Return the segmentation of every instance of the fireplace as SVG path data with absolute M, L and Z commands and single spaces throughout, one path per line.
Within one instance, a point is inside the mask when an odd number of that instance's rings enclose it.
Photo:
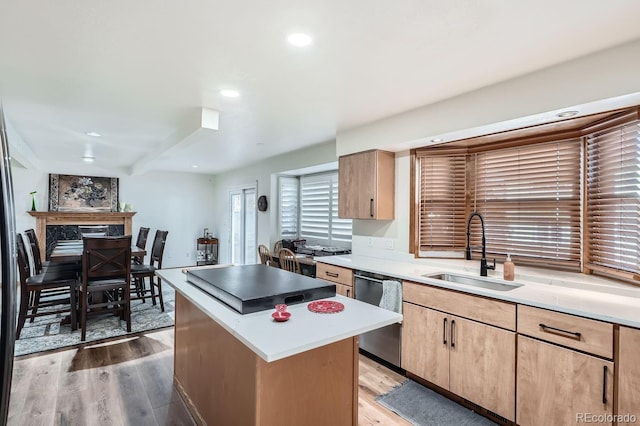
M 132 235 L 132 217 L 137 212 L 40 212 L 28 211 L 30 215 L 36 218 L 36 233 L 40 247 L 41 254 L 46 258 L 50 252 L 49 248 L 54 246 L 59 236 L 49 235 L 51 231 L 57 228 L 63 235 L 64 239 L 69 239 L 69 235 L 75 234 L 77 239 L 77 225 L 109 225 L 109 233 L 112 235 Z

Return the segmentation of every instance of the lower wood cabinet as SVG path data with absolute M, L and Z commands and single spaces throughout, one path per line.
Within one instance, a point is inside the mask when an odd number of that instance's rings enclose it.
M 640 330 L 627 327 L 620 327 L 619 334 L 618 381 L 618 409 L 617 413 L 620 417 L 618 421 L 618 425 L 629 424 L 635 424 L 640 421 Z M 635 421 L 631 418 L 631 416 L 635 416 Z
M 535 340 L 525 336 L 518 335 L 516 423 L 522 426 L 533 425 L 563 425 L 579 423 L 604 424 L 612 424 L 612 421 L 597 423 L 598 419 L 610 420 L 613 413 L 613 393 L 614 363 L 609 361 L 549 343 Z
M 321 280 L 330 282 L 336 285 L 336 293 L 347 297 L 354 298 L 353 285 L 353 272 L 351 269 L 323 263 L 319 261 L 316 266 L 316 278 Z
M 512 421 L 515 419 L 515 348 L 516 338 L 514 332 L 487 325 L 435 310 L 405 302 L 403 308 L 402 368 L 410 372 Z

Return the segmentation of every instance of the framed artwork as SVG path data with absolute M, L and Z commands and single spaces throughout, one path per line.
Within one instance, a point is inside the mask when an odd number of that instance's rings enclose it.
M 76 211 L 99 212 L 118 212 L 118 178 L 51 174 L 49 176 L 49 211 L 57 211 L 61 212 Z

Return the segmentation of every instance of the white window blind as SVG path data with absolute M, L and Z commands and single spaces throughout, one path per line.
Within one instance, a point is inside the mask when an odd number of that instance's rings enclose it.
M 640 120 L 593 134 L 587 137 L 587 200 L 588 218 L 587 225 L 589 238 L 587 267 L 597 266 L 635 273 L 640 272 L 640 157 Z
M 471 211 L 476 210 L 484 216 L 486 228 L 487 252 L 496 255 L 510 254 L 533 261 L 538 260 L 579 267 L 581 258 L 581 139 L 567 140 L 514 147 L 471 154 Z M 477 238 L 471 245 L 478 245 L 480 232 L 479 223 L 475 223 L 473 234 Z
M 280 176 L 279 179 L 279 226 L 281 238 L 295 239 L 298 235 L 299 199 L 299 179 L 295 177 Z
M 300 237 L 306 239 L 311 243 L 332 245 L 351 242 L 351 219 L 338 219 L 338 184 L 337 173 L 317 175 L 305 176 L 300 177 Z

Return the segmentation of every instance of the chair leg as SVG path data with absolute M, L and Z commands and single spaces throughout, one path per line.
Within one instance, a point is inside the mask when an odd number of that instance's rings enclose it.
M 158 294 L 160 302 L 161 311 L 164 312 L 165 310 L 164 306 L 162 288 L 161 284 L 161 280 L 158 276 L 157 278 L 156 276 L 157 280 Z M 152 280 L 152 287 L 153 285 L 153 277 Z
M 71 281 L 70 284 L 70 315 L 71 327 L 72 331 L 78 330 L 77 329 L 77 289 L 77 281 Z
M 84 291 L 86 292 L 82 292 L 81 297 L 81 341 L 85 341 L 86 337 L 86 328 L 87 314 L 88 296 L 88 292 Z
M 17 328 L 17 337 L 19 340 L 21 332 L 23 328 L 26 321 L 26 317 L 28 310 L 29 301 L 29 297 L 25 298 L 26 297 L 21 297 L 20 300 L 20 304 L 18 321 Z
M 154 285 L 154 277 L 153 275 L 149 277 L 150 283 L 150 288 L 152 304 L 155 306 L 156 304 L 156 297 Z
M 39 290 L 35 290 L 37 291 L 31 292 L 33 295 L 32 299 L 33 299 L 31 306 L 32 306 L 32 312 L 31 312 L 33 316 L 30 319 L 30 323 L 33 323 L 35 319 L 35 316 L 37 312 L 38 308 L 37 308 L 40 302 L 41 291 Z
M 127 332 L 131 332 L 131 319 L 130 298 L 130 293 L 129 289 L 125 289 L 124 292 L 124 312 L 127 325 Z

